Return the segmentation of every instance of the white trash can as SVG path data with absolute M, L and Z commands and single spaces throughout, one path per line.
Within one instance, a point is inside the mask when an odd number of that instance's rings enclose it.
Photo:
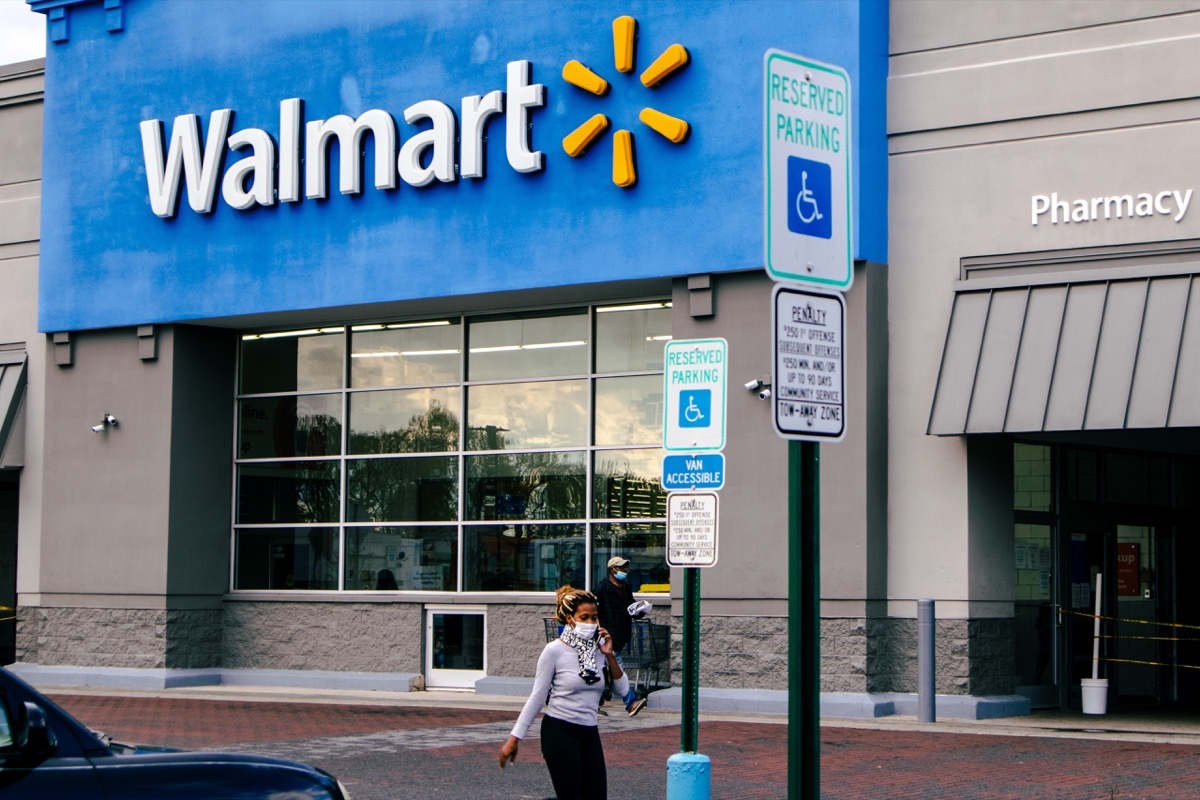
M 1081 680 L 1083 714 L 1097 714 L 1102 715 L 1106 713 L 1108 679 L 1089 679 L 1085 678 Z

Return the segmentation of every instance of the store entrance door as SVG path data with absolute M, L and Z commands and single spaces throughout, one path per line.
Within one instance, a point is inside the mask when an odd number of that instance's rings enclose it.
M 1176 703 L 1179 699 L 1180 634 L 1174 624 L 1178 619 L 1174 538 L 1168 525 L 1155 524 L 1150 515 L 1106 508 L 1068 516 L 1064 599 L 1060 629 L 1068 708 L 1081 707 L 1080 680 L 1092 677 L 1097 575 L 1103 574 L 1100 610 L 1101 624 L 1099 677 L 1108 679 L 1110 707 Z

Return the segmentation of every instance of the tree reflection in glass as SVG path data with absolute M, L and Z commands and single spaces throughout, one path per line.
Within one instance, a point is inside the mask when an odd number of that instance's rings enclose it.
M 355 393 L 350 397 L 350 431 L 349 452 L 353 454 L 448 452 L 457 450 L 459 440 L 458 390 L 449 388 L 424 389 Z M 408 420 L 402 425 L 398 424 L 400 420 Z

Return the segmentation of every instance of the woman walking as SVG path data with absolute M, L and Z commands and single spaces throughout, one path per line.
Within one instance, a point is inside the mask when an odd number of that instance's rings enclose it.
M 597 725 L 597 712 L 604 685 L 603 670 L 608 669 L 615 694 L 622 697 L 628 690 L 628 680 L 616 659 L 611 635 L 598 625 L 598 601 L 593 593 L 563 585 L 557 592 L 556 617 L 565 626 L 561 637 L 546 645 L 538 660 L 533 689 L 508 739 L 499 751 L 500 768 L 516 760 L 519 747 L 536 715 L 545 706 L 546 710 L 541 727 L 541 747 L 558 800 L 607 800 L 606 767 Z

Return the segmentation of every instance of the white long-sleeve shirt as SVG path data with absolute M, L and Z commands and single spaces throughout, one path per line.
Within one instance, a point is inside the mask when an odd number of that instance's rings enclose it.
M 579 674 L 579 660 L 575 650 L 559 639 L 547 644 L 538 659 L 533 689 L 511 733 L 517 739 L 524 739 L 530 726 L 544 705 L 547 714 L 563 721 L 585 726 L 596 726 L 600 699 L 605 687 L 603 680 L 587 685 Z M 622 697 L 628 692 L 629 680 L 624 674 L 613 682 L 613 697 Z M 598 648 L 595 652 L 595 672 L 599 677 L 608 661 Z

